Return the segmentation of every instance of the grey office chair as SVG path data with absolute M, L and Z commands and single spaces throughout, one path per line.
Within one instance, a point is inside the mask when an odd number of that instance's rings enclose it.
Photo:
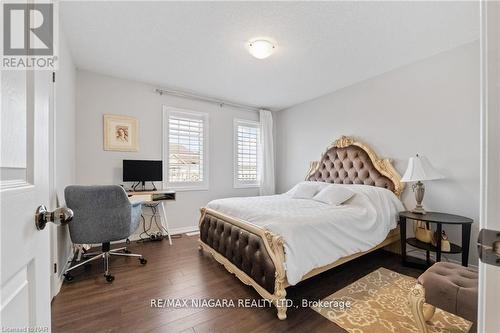
M 76 244 L 102 244 L 102 252 L 85 253 L 84 257 L 92 257 L 70 268 L 65 272 L 64 276 L 67 281 L 73 280 L 73 276 L 69 272 L 76 268 L 103 257 L 104 261 L 105 277 L 108 282 L 112 282 L 115 278 L 110 274 L 109 265 L 109 259 L 111 255 L 119 256 L 138 257 L 141 264 L 145 265 L 148 261 L 142 255 L 130 253 L 125 246 L 111 250 L 109 242 L 127 239 L 137 228 L 141 219 L 141 203 L 131 203 L 124 189 L 116 185 L 107 185 L 105 186 L 69 186 L 65 188 L 65 199 L 67 207 L 73 210 L 74 214 L 73 220 L 68 225 L 72 242 Z

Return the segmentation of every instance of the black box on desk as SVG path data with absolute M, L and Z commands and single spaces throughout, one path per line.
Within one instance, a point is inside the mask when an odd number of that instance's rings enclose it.
M 165 192 L 153 194 L 151 195 L 152 201 L 172 200 L 176 200 L 176 192 L 174 191 L 167 191 L 169 192 Z

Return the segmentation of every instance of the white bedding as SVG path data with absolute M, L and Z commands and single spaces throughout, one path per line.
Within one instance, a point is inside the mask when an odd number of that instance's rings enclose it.
M 357 194 L 340 206 L 334 206 L 309 199 L 298 199 L 292 198 L 293 189 L 284 194 L 269 196 L 230 198 L 214 200 L 208 203 L 207 207 L 227 215 L 247 221 L 265 228 L 283 237 L 285 250 L 285 266 L 288 282 L 293 285 L 299 282 L 305 274 L 315 268 L 330 264 L 342 257 L 370 249 L 383 241 L 391 229 L 395 228 L 397 224 L 397 213 L 404 210 L 403 204 L 391 191 L 378 187 L 363 185 L 347 185 L 327 184 L 318 182 L 318 186 L 346 186 Z

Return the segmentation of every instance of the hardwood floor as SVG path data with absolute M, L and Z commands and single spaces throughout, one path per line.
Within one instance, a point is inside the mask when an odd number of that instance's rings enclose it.
M 102 264 L 97 262 L 76 272 L 74 281 L 64 284 L 52 304 L 52 332 L 252 332 L 346 332 L 309 308 L 290 308 L 287 313 L 288 319 L 284 321 L 277 320 L 275 308 L 151 308 L 150 303 L 152 298 L 212 299 L 225 298 L 236 300 L 240 298 L 260 299 L 259 295 L 250 287 L 243 284 L 233 275 L 229 273 L 208 254 L 199 252 L 197 248 L 197 236 L 174 239 L 171 247 L 166 241 L 130 244 L 129 249 L 134 253 L 142 253 L 149 261 L 144 267 L 135 258 L 112 257 L 111 270 L 116 279 L 111 285 L 105 281 L 102 271 Z M 319 300 L 331 294 L 381 266 L 416 278 L 422 271 L 415 269 L 402 267 L 398 255 L 383 251 L 377 251 L 340 266 L 287 289 L 288 297 L 298 304 L 304 299 Z

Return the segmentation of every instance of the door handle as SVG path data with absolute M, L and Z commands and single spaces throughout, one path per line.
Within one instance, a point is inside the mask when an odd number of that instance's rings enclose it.
M 57 225 L 64 225 L 68 223 L 72 220 L 74 214 L 72 210 L 68 208 L 62 207 L 58 208 L 52 212 L 48 211 L 44 205 L 40 205 L 37 209 L 35 215 L 35 225 L 38 230 L 43 230 L 48 222 L 52 222 Z
M 500 232 L 498 231 L 486 229 L 481 229 L 478 238 L 478 252 L 480 260 L 485 263 L 497 266 L 500 266 Z

